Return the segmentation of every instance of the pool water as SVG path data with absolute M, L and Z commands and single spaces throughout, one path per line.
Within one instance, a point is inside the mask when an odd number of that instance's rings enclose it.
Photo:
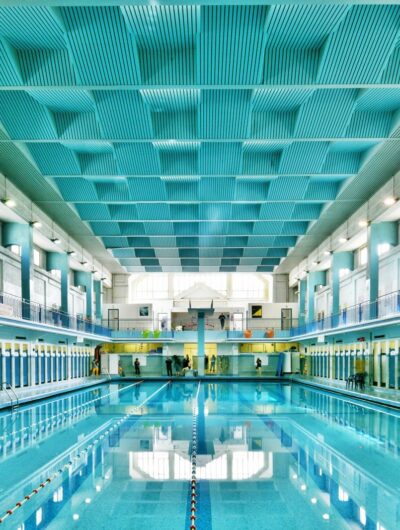
M 3 412 L 0 417 L 0 527 L 24 530 L 43 529 L 190 529 L 192 457 L 196 459 L 196 528 L 207 530 L 342 529 L 400 530 L 400 413 L 343 398 L 302 385 L 258 382 L 194 382 L 150 382 L 103 385 L 21 407 L 17 413 Z M 3 518 L 10 508 L 14 513 Z

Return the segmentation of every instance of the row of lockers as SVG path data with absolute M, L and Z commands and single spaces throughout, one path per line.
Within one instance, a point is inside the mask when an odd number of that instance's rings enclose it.
M 36 350 L 28 343 L 3 343 L 0 352 L 0 380 L 2 384 L 7 384 L 17 388 L 31 386 L 89 376 L 93 351 L 90 347 L 79 346 L 51 345 L 45 344 L 35 345 Z
M 351 375 L 358 373 L 365 373 L 366 384 L 396 389 L 400 388 L 400 376 L 399 365 L 400 352 L 398 340 L 373 342 L 370 346 L 366 343 L 310 346 L 301 354 L 301 372 L 308 375 L 344 381 Z

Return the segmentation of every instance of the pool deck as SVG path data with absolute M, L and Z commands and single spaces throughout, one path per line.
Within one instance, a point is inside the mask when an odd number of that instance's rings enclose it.
M 193 381 L 216 382 L 223 382 L 228 381 L 234 383 L 242 381 L 253 382 L 278 382 L 288 383 L 293 382 L 307 385 L 357 399 L 359 399 L 380 405 L 392 407 L 400 410 L 400 390 L 396 390 L 372 387 L 368 387 L 364 390 L 357 390 L 347 389 L 344 382 L 327 380 L 323 378 L 297 375 L 278 377 L 271 376 L 249 377 L 241 377 L 217 375 L 207 375 L 201 377 L 197 376 L 183 377 L 184 376 L 134 377 L 105 376 L 80 378 L 73 381 L 53 383 L 33 387 L 13 389 L 20 405 L 34 401 L 52 397 L 61 394 L 83 389 L 107 382 L 113 382 L 118 383 L 136 381 L 158 381 L 163 382 L 168 381 L 189 382 Z M 15 395 L 10 391 L 0 391 L 0 410 L 11 407 L 10 395 Z
M 20 388 L 14 388 L 14 394 L 11 390 L 5 391 L 0 391 L 0 409 L 8 408 L 12 406 L 14 402 L 10 401 L 10 396 L 17 396 L 19 405 L 25 404 L 30 402 L 55 396 L 59 394 L 80 390 L 103 383 L 109 380 L 107 377 L 100 377 L 80 378 L 73 381 L 58 382 L 50 383 L 34 387 Z
M 328 380 L 324 378 L 314 377 L 308 376 L 295 375 L 287 378 L 287 379 L 297 383 L 306 384 L 323 390 L 327 390 L 335 393 L 381 405 L 392 407 L 400 410 L 400 391 L 398 390 L 389 389 L 366 386 L 365 390 L 357 390 L 347 389 L 345 382 Z

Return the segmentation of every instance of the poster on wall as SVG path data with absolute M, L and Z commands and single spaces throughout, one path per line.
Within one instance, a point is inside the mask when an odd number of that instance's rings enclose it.
M 140 306 L 139 309 L 139 316 L 142 317 L 149 317 L 150 311 L 150 310 L 149 306 Z
M 251 318 L 262 318 L 262 305 L 252 305 L 251 308 Z

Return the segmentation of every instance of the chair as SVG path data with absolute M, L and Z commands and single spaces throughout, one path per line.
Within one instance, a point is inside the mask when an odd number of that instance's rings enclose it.
M 355 389 L 365 390 L 365 379 L 366 373 L 364 372 L 361 373 L 359 373 L 355 374 L 355 379 L 354 383 Z

